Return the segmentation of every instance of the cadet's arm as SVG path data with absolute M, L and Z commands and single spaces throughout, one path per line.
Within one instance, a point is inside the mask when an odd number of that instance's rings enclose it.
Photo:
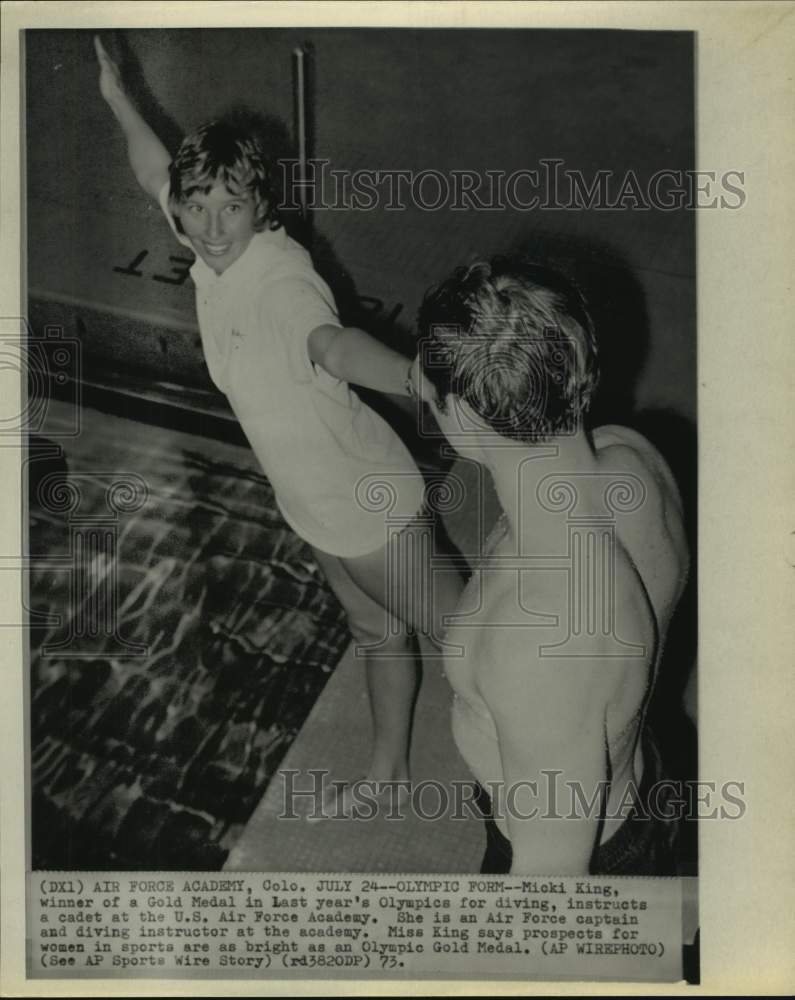
M 141 116 L 125 91 L 119 70 L 104 48 L 98 36 L 94 36 L 94 46 L 100 68 L 99 84 L 101 93 L 120 125 L 127 141 L 129 161 L 138 183 L 155 201 L 169 176 L 168 169 L 171 159 L 167 150 Z

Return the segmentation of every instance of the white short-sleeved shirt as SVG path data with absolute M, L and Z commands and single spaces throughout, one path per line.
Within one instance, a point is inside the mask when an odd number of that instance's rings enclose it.
M 281 512 L 295 532 L 320 550 L 343 557 L 356 557 L 376 550 L 386 544 L 388 521 L 395 527 L 421 510 L 424 489 L 422 477 L 407 448 L 389 425 L 342 382 L 310 362 L 307 336 L 319 325 L 340 325 L 332 292 L 314 269 L 309 254 L 280 228 L 255 234 L 243 254 L 219 276 L 199 256 L 189 270 L 196 286 L 197 312 L 204 354 L 212 380 L 227 397 L 271 485 Z M 168 203 L 167 184 L 160 192 L 159 202 L 179 242 L 190 247 L 190 239 L 177 231 Z

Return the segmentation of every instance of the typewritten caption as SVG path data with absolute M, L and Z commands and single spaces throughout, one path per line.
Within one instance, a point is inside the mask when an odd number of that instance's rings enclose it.
M 34 873 L 29 876 L 28 937 L 29 975 L 34 978 L 195 978 L 330 977 L 354 978 L 497 975 L 506 978 L 593 978 L 672 981 L 682 978 L 681 881 L 668 879 L 499 876 L 291 875 L 187 873 Z

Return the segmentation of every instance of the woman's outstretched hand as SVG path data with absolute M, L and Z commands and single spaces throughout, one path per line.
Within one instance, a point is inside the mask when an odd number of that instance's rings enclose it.
M 107 103 L 112 104 L 117 100 L 125 98 L 125 92 L 120 73 L 116 64 L 110 57 L 104 47 L 98 35 L 94 35 L 94 47 L 100 67 L 99 87 L 103 98 Z
M 126 139 L 129 162 L 138 183 L 156 201 L 160 192 L 169 179 L 168 169 L 171 159 L 169 153 L 143 118 L 125 91 L 121 74 L 116 64 L 106 51 L 99 36 L 95 35 L 93 39 L 96 54 L 100 69 L 99 82 L 100 92 L 120 126 Z

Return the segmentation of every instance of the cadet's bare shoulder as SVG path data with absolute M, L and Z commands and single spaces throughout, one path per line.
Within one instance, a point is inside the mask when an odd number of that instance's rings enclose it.
M 624 471 L 633 473 L 641 479 L 645 492 L 644 504 L 648 504 L 652 513 L 664 515 L 666 523 L 675 527 L 683 525 L 683 505 L 681 495 L 675 479 L 664 457 L 651 442 L 636 431 L 619 425 L 606 425 L 595 430 L 593 434 L 594 447 L 600 460 L 606 468 L 619 472 Z
M 630 428 L 619 425 L 605 425 L 594 430 L 593 435 L 594 447 L 600 457 L 618 468 L 625 466 L 627 471 L 642 471 L 644 484 L 647 488 L 651 487 L 657 491 L 666 504 L 673 504 L 681 514 L 683 508 L 681 496 L 672 472 L 659 450 L 646 438 L 638 432 Z
M 633 513 L 619 516 L 619 535 L 627 547 L 647 586 L 653 586 L 654 577 L 660 576 L 668 580 L 672 596 L 680 589 L 689 569 L 689 556 L 685 530 L 682 498 L 672 472 L 660 452 L 641 434 L 624 426 L 608 425 L 595 430 L 593 436 L 594 446 L 603 469 L 615 473 L 628 472 L 638 477 L 643 485 L 643 502 Z

